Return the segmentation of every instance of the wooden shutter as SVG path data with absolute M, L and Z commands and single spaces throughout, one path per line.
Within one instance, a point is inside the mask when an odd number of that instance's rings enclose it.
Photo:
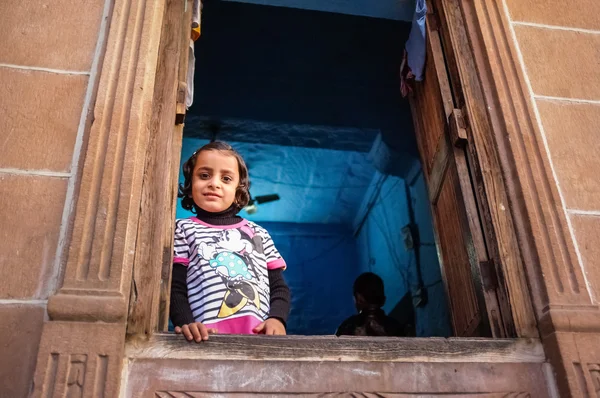
M 417 139 L 425 176 L 428 184 L 430 201 L 436 234 L 437 245 L 441 268 L 447 294 L 453 329 L 456 336 L 484 336 L 505 337 L 502 315 L 499 309 L 496 287 L 497 283 L 494 264 L 489 259 L 483 232 L 467 155 L 465 148 L 469 145 L 468 130 L 462 110 L 457 108 L 455 99 L 461 97 L 460 86 L 453 82 L 452 87 L 448 75 L 448 68 L 440 39 L 437 18 L 430 8 L 427 18 L 427 59 L 423 81 L 416 84 L 415 90 L 410 100 Z

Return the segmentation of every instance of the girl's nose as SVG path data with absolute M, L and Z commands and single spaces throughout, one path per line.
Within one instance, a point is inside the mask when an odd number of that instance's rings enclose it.
M 210 181 L 210 185 L 215 188 L 220 188 L 220 179 L 215 177 L 213 177 Z

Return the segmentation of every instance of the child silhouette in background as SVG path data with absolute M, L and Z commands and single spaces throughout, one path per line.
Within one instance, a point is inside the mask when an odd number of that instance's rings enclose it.
M 403 326 L 393 318 L 386 315 L 382 308 L 385 303 L 384 285 L 382 280 L 378 275 L 368 272 L 360 275 L 356 280 L 353 287 L 355 305 L 358 313 L 345 320 L 338 328 L 336 335 L 371 336 L 403 336 L 405 335 Z

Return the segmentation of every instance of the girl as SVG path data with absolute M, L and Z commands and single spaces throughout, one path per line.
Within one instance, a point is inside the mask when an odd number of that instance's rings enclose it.
M 207 339 L 210 333 L 284 335 L 290 300 L 289 289 L 281 274 L 286 265 L 267 231 L 256 224 L 240 217 L 236 214 L 249 203 L 249 191 L 248 170 L 242 157 L 228 144 L 221 142 L 211 142 L 198 150 L 183 164 L 184 184 L 180 184 L 178 196 L 182 198 L 182 207 L 195 213 L 195 217 L 176 220 L 170 314 L 176 333 L 184 335 L 186 339 L 200 342 Z

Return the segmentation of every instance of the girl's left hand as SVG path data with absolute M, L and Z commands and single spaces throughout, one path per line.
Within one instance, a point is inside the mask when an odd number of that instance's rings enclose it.
M 253 329 L 253 332 L 257 334 L 274 335 L 286 335 L 285 327 L 282 322 L 275 318 L 269 318 Z

